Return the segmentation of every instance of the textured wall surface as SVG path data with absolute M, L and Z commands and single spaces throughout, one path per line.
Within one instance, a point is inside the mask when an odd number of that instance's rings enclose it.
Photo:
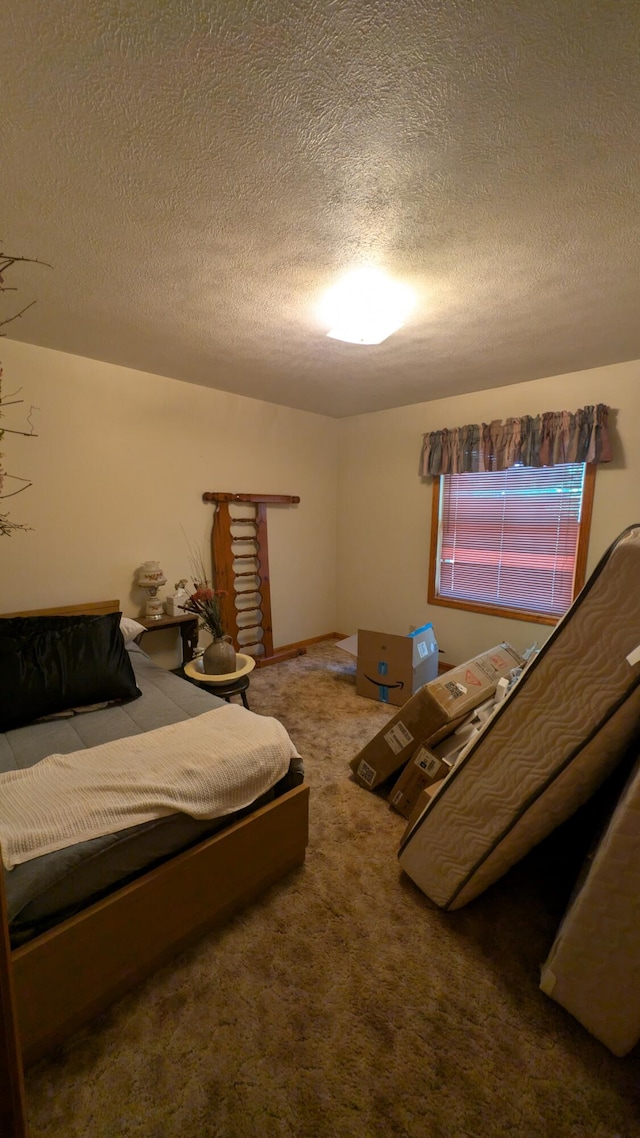
M 1 248 L 47 261 L 54 269 L 27 266 L 11 276 L 23 303 L 36 296 L 38 304 L 6 330 L 15 338 L 285 405 L 341 417 L 640 357 L 639 167 L 637 150 L 640 7 L 636 0 L 582 4 L 550 0 L 450 0 L 172 0 L 114 4 L 108 0 L 10 0 L 3 8 L 2 121 L 0 125 Z M 364 262 L 378 263 L 417 288 L 419 303 L 407 326 L 381 346 L 360 347 L 327 340 L 313 310 L 319 294 L 342 270 Z

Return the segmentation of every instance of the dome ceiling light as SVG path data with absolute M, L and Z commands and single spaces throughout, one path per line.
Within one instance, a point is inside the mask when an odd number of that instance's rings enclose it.
M 412 289 L 398 281 L 392 280 L 381 270 L 370 266 L 350 271 L 334 286 L 325 293 L 318 310 L 322 322 L 329 325 L 328 337 L 346 342 L 358 344 L 379 344 L 403 326 L 415 303 L 415 296 Z

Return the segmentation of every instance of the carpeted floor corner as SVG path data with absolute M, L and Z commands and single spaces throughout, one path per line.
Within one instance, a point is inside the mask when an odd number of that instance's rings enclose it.
M 222 929 L 206 937 L 27 1074 L 31 1138 L 388 1138 L 635 1138 L 640 1135 L 640 1047 L 624 1060 L 617 1059 L 538 989 L 539 965 L 548 952 L 571 883 L 549 846 L 535 852 L 476 902 L 454 914 L 438 913 L 399 870 L 395 854 L 405 824 L 380 795 L 362 790 L 351 777 L 348 761 L 388 718 L 390 710 L 356 696 L 353 660 L 328 642 L 311 648 L 305 656 L 252 673 L 249 695 L 252 710 L 281 718 L 302 755 L 311 792 L 310 844 L 306 863 Z

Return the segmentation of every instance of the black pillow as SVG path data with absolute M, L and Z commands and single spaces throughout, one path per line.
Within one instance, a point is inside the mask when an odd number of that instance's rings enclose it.
M 140 695 L 129 656 L 120 630 L 120 612 L 102 616 L 41 616 L 0 619 L 0 732 L 24 725 L 44 716 L 82 705 L 135 699 Z

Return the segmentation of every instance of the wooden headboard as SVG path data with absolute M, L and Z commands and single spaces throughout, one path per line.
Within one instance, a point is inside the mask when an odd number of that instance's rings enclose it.
M 0 613 L 0 619 L 5 618 L 24 616 L 57 615 L 104 615 L 121 610 L 119 600 L 107 600 L 109 601 L 91 602 L 66 606 L 56 606 L 51 608 L 5 613 Z

